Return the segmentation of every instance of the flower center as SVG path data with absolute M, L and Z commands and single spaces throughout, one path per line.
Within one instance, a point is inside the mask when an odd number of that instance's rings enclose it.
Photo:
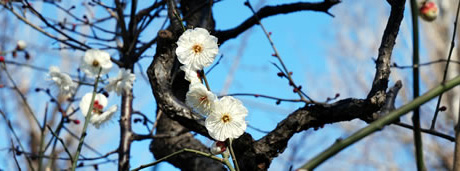
M 201 53 L 203 51 L 203 47 L 199 44 L 196 44 L 192 46 L 193 51 L 197 54 L 197 53 Z
M 103 106 L 100 104 L 99 104 L 98 100 L 95 100 L 94 102 L 93 109 L 93 113 L 98 114 L 99 114 L 99 115 L 103 113 L 102 108 L 103 110 Z
M 199 98 L 200 103 L 206 102 L 207 100 L 207 96 L 203 96 Z
M 92 66 L 97 67 L 99 67 L 100 63 L 96 60 L 93 60 L 92 65 Z
M 222 122 L 226 123 L 230 122 L 231 118 L 230 118 L 229 114 L 224 114 L 221 119 L 222 121 Z

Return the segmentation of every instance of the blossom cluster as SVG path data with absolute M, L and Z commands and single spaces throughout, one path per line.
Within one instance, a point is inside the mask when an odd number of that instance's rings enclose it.
M 117 110 L 117 106 L 115 105 L 106 109 L 108 103 L 108 99 L 104 94 L 100 93 L 95 94 L 94 97 L 93 103 L 91 104 L 93 92 L 89 92 L 84 95 L 81 100 L 79 105 L 81 113 L 86 117 L 89 113 L 90 115 L 89 122 L 97 128 L 111 119 Z M 104 51 L 95 49 L 90 49 L 86 51 L 81 63 L 80 68 L 88 77 L 100 77 L 100 76 L 108 73 L 111 69 L 113 65 L 111 59 L 110 54 Z M 72 80 L 71 76 L 63 72 L 61 72 L 59 68 L 55 66 L 50 66 L 48 75 L 49 79 L 53 81 L 59 89 L 60 95 L 64 97 L 70 97 L 76 94 L 78 84 Z M 105 86 L 105 90 L 109 92 L 114 92 L 118 95 L 121 95 L 131 90 L 136 76 L 130 71 L 132 70 L 122 68 L 120 69 L 117 77 L 107 79 L 109 83 Z M 92 109 L 90 110 L 91 105 Z
M 185 79 L 189 81 L 190 83 L 189 89 L 186 95 L 186 105 L 190 107 L 196 112 L 206 117 L 205 124 L 210 136 L 217 141 L 224 141 L 229 138 L 237 138 L 245 132 L 247 125 L 245 119 L 248 113 L 248 111 L 239 99 L 229 96 L 225 96 L 220 99 L 202 83 L 202 78 L 200 78 L 205 76 L 198 74 L 206 67 L 212 64 L 219 50 L 216 37 L 212 36 L 206 29 L 200 28 L 186 30 L 179 38 L 177 42 L 176 54 L 178 59 L 183 65 L 181 68 L 185 73 Z

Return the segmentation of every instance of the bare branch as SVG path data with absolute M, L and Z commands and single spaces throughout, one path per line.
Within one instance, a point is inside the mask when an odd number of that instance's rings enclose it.
M 300 11 L 310 10 L 311 11 L 325 12 L 327 14 L 332 15 L 328 11 L 331 7 L 341 2 L 340 0 L 327 0 L 318 3 L 300 2 L 295 3 L 273 6 L 266 6 L 260 9 L 256 14 L 251 17 L 247 19 L 241 24 L 232 29 L 220 31 L 216 31 L 215 35 L 218 37 L 219 44 L 223 44 L 224 42 L 228 40 L 236 37 L 251 27 L 257 24 L 257 17 L 261 19 L 272 16 Z

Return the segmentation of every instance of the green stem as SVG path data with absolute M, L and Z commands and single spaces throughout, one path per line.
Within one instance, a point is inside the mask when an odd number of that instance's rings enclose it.
M 230 165 L 225 164 L 227 163 L 221 158 L 217 157 L 212 155 L 212 154 L 207 153 L 196 150 L 190 149 L 184 149 L 177 151 L 166 156 L 154 162 L 148 164 L 142 165 L 136 168 L 131 170 L 132 171 L 137 171 L 148 167 L 153 166 L 170 158 L 174 156 L 185 152 L 189 152 L 193 153 L 206 157 L 210 158 L 214 160 L 222 163 L 227 165 L 228 166 L 232 166 Z M 230 168 L 232 167 L 228 167 Z
M 432 89 L 421 96 L 415 99 L 411 102 L 391 112 L 380 119 L 375 121 L 371 124 L 364 128 L 358 131 L 347 138 L 343 140 L 338 141 L 330 147 L 312 159 L 302 166 L 300 170 L 311 170 L 313 169 L 323 162 L 336 154 L 345 148 L 369 135 L 381 129 L 385 126 L 394 122 L 398 118 L 430 100 L 442 93 L 449 90 L 454 87 L 460 84 L 460 76 L 458 76 L 453 79 L 446 82 Z
M 227 159 L 229 158 L 225 158 L 223 161 L 224 164 L 228 167 L 230 171 L 236 171 L 232 165 L 231 164 L 229 160 Z
M 232 143 L 233 139 L 231 138 L 229 138 L 229 148 L 233 163 L 236 169 L 236 171 L 240 171 L 237 161 L 236 157 L 234 153 L 233 146 L 232 148 Z
M 88 108 L 87 114 L 85 118 L 85 121 L 83 129 L 79 142 L 75 156 L 73 158 L 74 162 L 73 160 L 71 171 L 75 171 L 78 161 L 79 156 L 81 152 L 84 140 L 87 134 L 88 133 L 86 133 L 90 118 L 91 118 L 91 116 L 94 104 L 95 97 L 97 93 L 97 89 L 101 71 L 102 71 L 102 67 L 99 71 L 99 72 L 95 81 L 95 83 L 91 100 L 89 110 Z
M 413 111 L 412 121 L 414 128 L 413 135 L 414 133 L 414 143 L 415 149 L 416 163 L 418 170 L 426 170 L 423 158 L 423 147 L 421 131 L 420 120 L 420 108 L 416 107 Z M 419 38 L 418 15 L 418 9 L 416 0 L 410 0 L 411 7 L 412 21 L 413 51 L 413 66 L 419 66 Z M 413 67 L 413 99 L 417 98 L 420 94 L 419 67 Z
M 179 14 L 175 11 L 174 12 L 173 11 L 174 15 L 179 21 L 182 27 L 183 31 L 186 31 L 186 29 L 183 23 L 183 21 Z

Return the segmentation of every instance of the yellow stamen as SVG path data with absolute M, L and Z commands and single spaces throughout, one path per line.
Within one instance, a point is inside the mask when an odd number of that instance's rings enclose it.
M 97 60 L 94 60 L 92 63 L 93 66 L 95 67 L 99 67 L 100 64 L 99 63 Z
M 230 118 L 231 119 L 229 115 L 228 114 L 224 114 L 221 119 L 224 123 L 226 123 L 230 122 Z
M 193 51 L 196 53 L 201 53 L 203 51 L 203 47 L 201 45 L 197 44 L 196 44 L 192 46 Z

